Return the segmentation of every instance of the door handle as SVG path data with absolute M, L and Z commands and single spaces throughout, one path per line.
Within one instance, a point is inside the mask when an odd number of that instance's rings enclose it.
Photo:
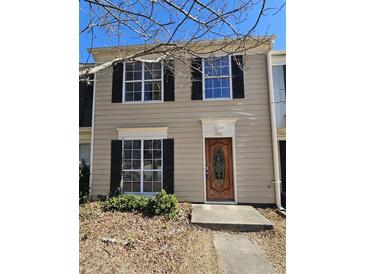
M 208 181 L 208 178 L 209 170 L 207 165 L 205 169 L 206 177 L 206 181 Z

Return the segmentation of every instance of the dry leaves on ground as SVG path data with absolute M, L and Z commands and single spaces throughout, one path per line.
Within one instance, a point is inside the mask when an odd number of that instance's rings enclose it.
M 286 218 L 277 213 L 276 209 L 270 208 L 256 208 L 262 215 L 272 222 L 274 229 L 265 231 L 257 232 L 251 232 L 247 234 L 249 237 L 253 238 L 256 242 L 260 244 L 263 249 L 269 260 L 275 268 L 278 273 L 285 273 L 286 263 Z
M 80 273 L 219 273 L 217 259 L 212 240 L 212 232 L 192 225 L 190 223 L 191 205 L 186 203 L 180 203 L 180 212 L 177 218 L 173 220 L 168 220 L 163 217 L 146 217 L 136 213 L 106 212 L 102 211 L 99 203 L 94 202 L 80 206 Z

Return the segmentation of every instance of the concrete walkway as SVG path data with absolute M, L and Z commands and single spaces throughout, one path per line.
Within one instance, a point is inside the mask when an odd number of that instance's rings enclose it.
M 267 261 L 264 253 L 258 244 L 252 241 L 246 236 L 242 234 L 232 234 L 220 232 L 216 232 L 214 236 L 214 245 L 217 251 L 219 264 L 224 274 L 268 274 L 275 273 L 274 269 Z
M 228 228 L 235 228 L 235 230 L 244 231 L 256 231 L 268 229 L 272 229 L 273 227 L 269 220 L 268 220 L 256 210 L 252 206 L 234 205 L 223 205 L 201 204 L 192 204 L 192 223 L 205 226 L 219 225 Z

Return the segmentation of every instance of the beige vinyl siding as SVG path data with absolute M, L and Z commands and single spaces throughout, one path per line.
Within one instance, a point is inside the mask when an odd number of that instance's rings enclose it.
M 275 65 L 281 65 L 286 64 L 286 51 L 272 51 L 272 64 Z
M 79 131 L 79 144 L 87 144 L 91 143 L 91 128 L 80 128 Z
M 265 55 L 248 55 L 246 61 L 247 69 L 244 74 L 245 88 L 245 98 L 221 101 L 213 101 L 191 100 L 190 68 L 180 62 L 176 62 L 175 90 L 175 102 L 133 104 L 111 103 L 112 89 L 112 69 L 109 68 L 96 75 L 96 80 L 93 159 L 92 195 L 104 195 L 109 194 L 110 182 L 110 162 L 111 140 L 117 138 L 117 132 L 114 128 L 147 127 L 168 127 L 168 138 L 174 138 L 175 146 L 175 193 L 179 200 L 183 200 L 195 202 L 204 202 L 203 141 L 200 118 L 237 118 L 235 139 L 236 161 L 237 203 L 275 203 L 273 179 L 273 169 L 267 80 Z

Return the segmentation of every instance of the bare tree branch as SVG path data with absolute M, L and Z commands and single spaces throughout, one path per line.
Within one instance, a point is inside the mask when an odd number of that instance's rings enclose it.
M 118 43 L 113 49 L 115 58 L 111 61 L 80 69 L 80 77 L 98 72 L 116 63 L 131 60 L 147 62 L 157 62 L 169 59 L 176 59 L 186 63 L 187 56 L 193 57 L 203 55 L 208 56 L 219 53 L 228 55 L 238 53 L 245 55 L 249 50 L 262 45 L 271 45 L 271 36 L 267 35 L 257 38 L 256 28 L 267 10 L 266 0 L 240 0 L 234 1 L 214 0 L 88 0 L 80 0 L 90 5 L 89 14 L 90 19 L 87 25 L 79 33 L 92 33 L 91 50 L 93 46 L 94 29 L 97 28 L 105 31 L 108 37 L 117 38 Z M 136 38 L 142 41 L 143 47 L 136 47 L 130 52 L 122 46 L 127 45 L 131 38 Z M 284 2 L 276 11 L 277 13 L 285 6 Z
M 272 14 L 275 15 L 281 11 L 282 9 L 286 4 L 286 3 L 285 1 L 277 11 Z

